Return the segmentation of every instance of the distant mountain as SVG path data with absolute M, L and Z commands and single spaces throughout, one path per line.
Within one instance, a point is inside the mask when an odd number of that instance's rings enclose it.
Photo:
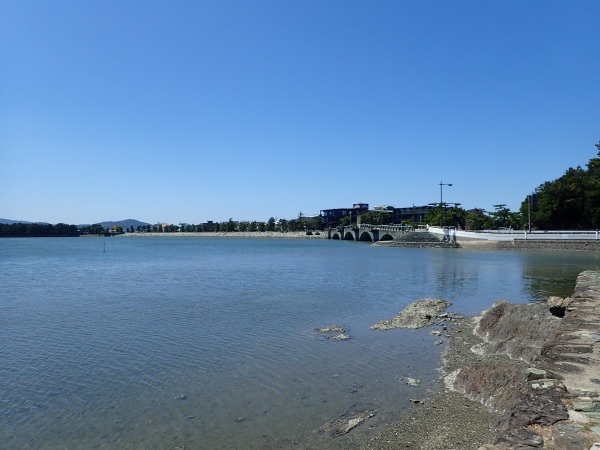
M 133 219 L 125 219 L 127 220 L 116 221 L 112 221 L 100 222 L 99 224 L 108 229 L 114 226 L 120 226 L 127 229 L 133 226 L 134 229 L 137 229 L 138 226 L 146 226 L 151 224 L 143 222 Z M 82 227 L 87 225 L 78 225 L 78 227 Z
M 6 219 L 0 218 L 0 224 L 9 224 L 7 225 L 19 223 L 24 224 L 34 224 L 32 223 L 46 225 L 49 223 L 45 222 L 31 222 L 27 221 L 17 220 Z

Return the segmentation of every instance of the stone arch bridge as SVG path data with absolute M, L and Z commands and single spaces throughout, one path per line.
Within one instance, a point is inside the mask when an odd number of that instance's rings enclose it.
M 415 231 L 414 226 L 400 225 L 379 225 L 362 224 L 328 229 L 328 239 L 341 240 L 368 241 L 373 242 L 393 240 L 409 232 Z

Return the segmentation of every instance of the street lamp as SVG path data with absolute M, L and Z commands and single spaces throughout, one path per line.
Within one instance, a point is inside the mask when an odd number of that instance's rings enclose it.
M 440 180 L 439 186 L 440 184 L 440 205 L 443 205 L 443 186 L 451 186 L 454 184 L 446 184 L 441 181 Z
M 441 180 L 439 184 L 440 186 L 440 206 L 442 209 L 442 227 L 444 227 L 444 220 L 445 212 L 443 200 L 443 186 L 452 186 L 452 184 L 450 183 L 443 183 Z

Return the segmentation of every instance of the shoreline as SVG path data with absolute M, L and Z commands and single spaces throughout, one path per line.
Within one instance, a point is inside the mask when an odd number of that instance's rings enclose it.
M 172 237 L 176 238 L 181 237 L 204 238 L 228 238 L 257 239 L 327 239 L 327 234 L 323 232 L 318 232 L 319 234 L 306 235 L 306 231 L 286 232 L 274 232 L 270 231 L 260 232 L 239 232 L 172 232 L 156 233 L 152 232 L 148 233 L 125 233 L 112 236 L 122 238 L 126 237 L 131 238 L 156 237 Z
M 530 240 L 502 241 L 480 240 L 459 240 L 453 249 L 474 250 L 532 250 L 567 251 L 600 252 L 600 241 L 550 240 Z M 285 232 L 235 232 L 201 232 L 127 233 L 111 236 L 121 238 L 167 237 L 174 238 L 205 238 L 244 239 L 291 239 L 304 240 L 327 239 L 327 231 L 318 231 L 308 236 L 305 231 Z M 383 247 L 423 247 L 428 246 L 420 242 L 410 243 L 391 241 L 380 241 L 370 244 Z M 443 248 L 448 247 L 441 242 L 437 247 Z M 83 235 L 80 237 L 94 237 L 97 235 Z
M 546 303 L 515 305 L 500 300 L 478 316 L 457 320 L 446 333 L 448 345 L 444 352 L 439 389 L 414 412 L 387 427 L 379 436 L 362 446 L 361 450 L 404 449 L 436 450 L 457 449 L 499 450 L 520 448 L 558 450 L 598 450 L 600 444 L 600 271 L 586 271 L 579 274 L 572 298 L 550 297 Z

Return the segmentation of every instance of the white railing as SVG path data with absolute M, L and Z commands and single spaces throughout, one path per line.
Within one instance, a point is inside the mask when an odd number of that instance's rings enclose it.
M 368 230 L 377 229 L 387 231 L 392 231 L 407 232 L 414 231 L 414 226 L 410 225 L 379 225 L 365 224 L 361 224 L 357 227 L 360 229 L 364 229 Z
M 429 226 L 428 231 L 437 234 L 443 234 L 448 235 L 449 232 L 459 238 L 465 238 L 485 240 L 586 240 L 600 240 L 600 231 L 596 230 L 535 230 L 530 232 L 525 230 L 502 229 L 496 230 L 464 231 L 454 229 L 454 227 L 437 227 Z

